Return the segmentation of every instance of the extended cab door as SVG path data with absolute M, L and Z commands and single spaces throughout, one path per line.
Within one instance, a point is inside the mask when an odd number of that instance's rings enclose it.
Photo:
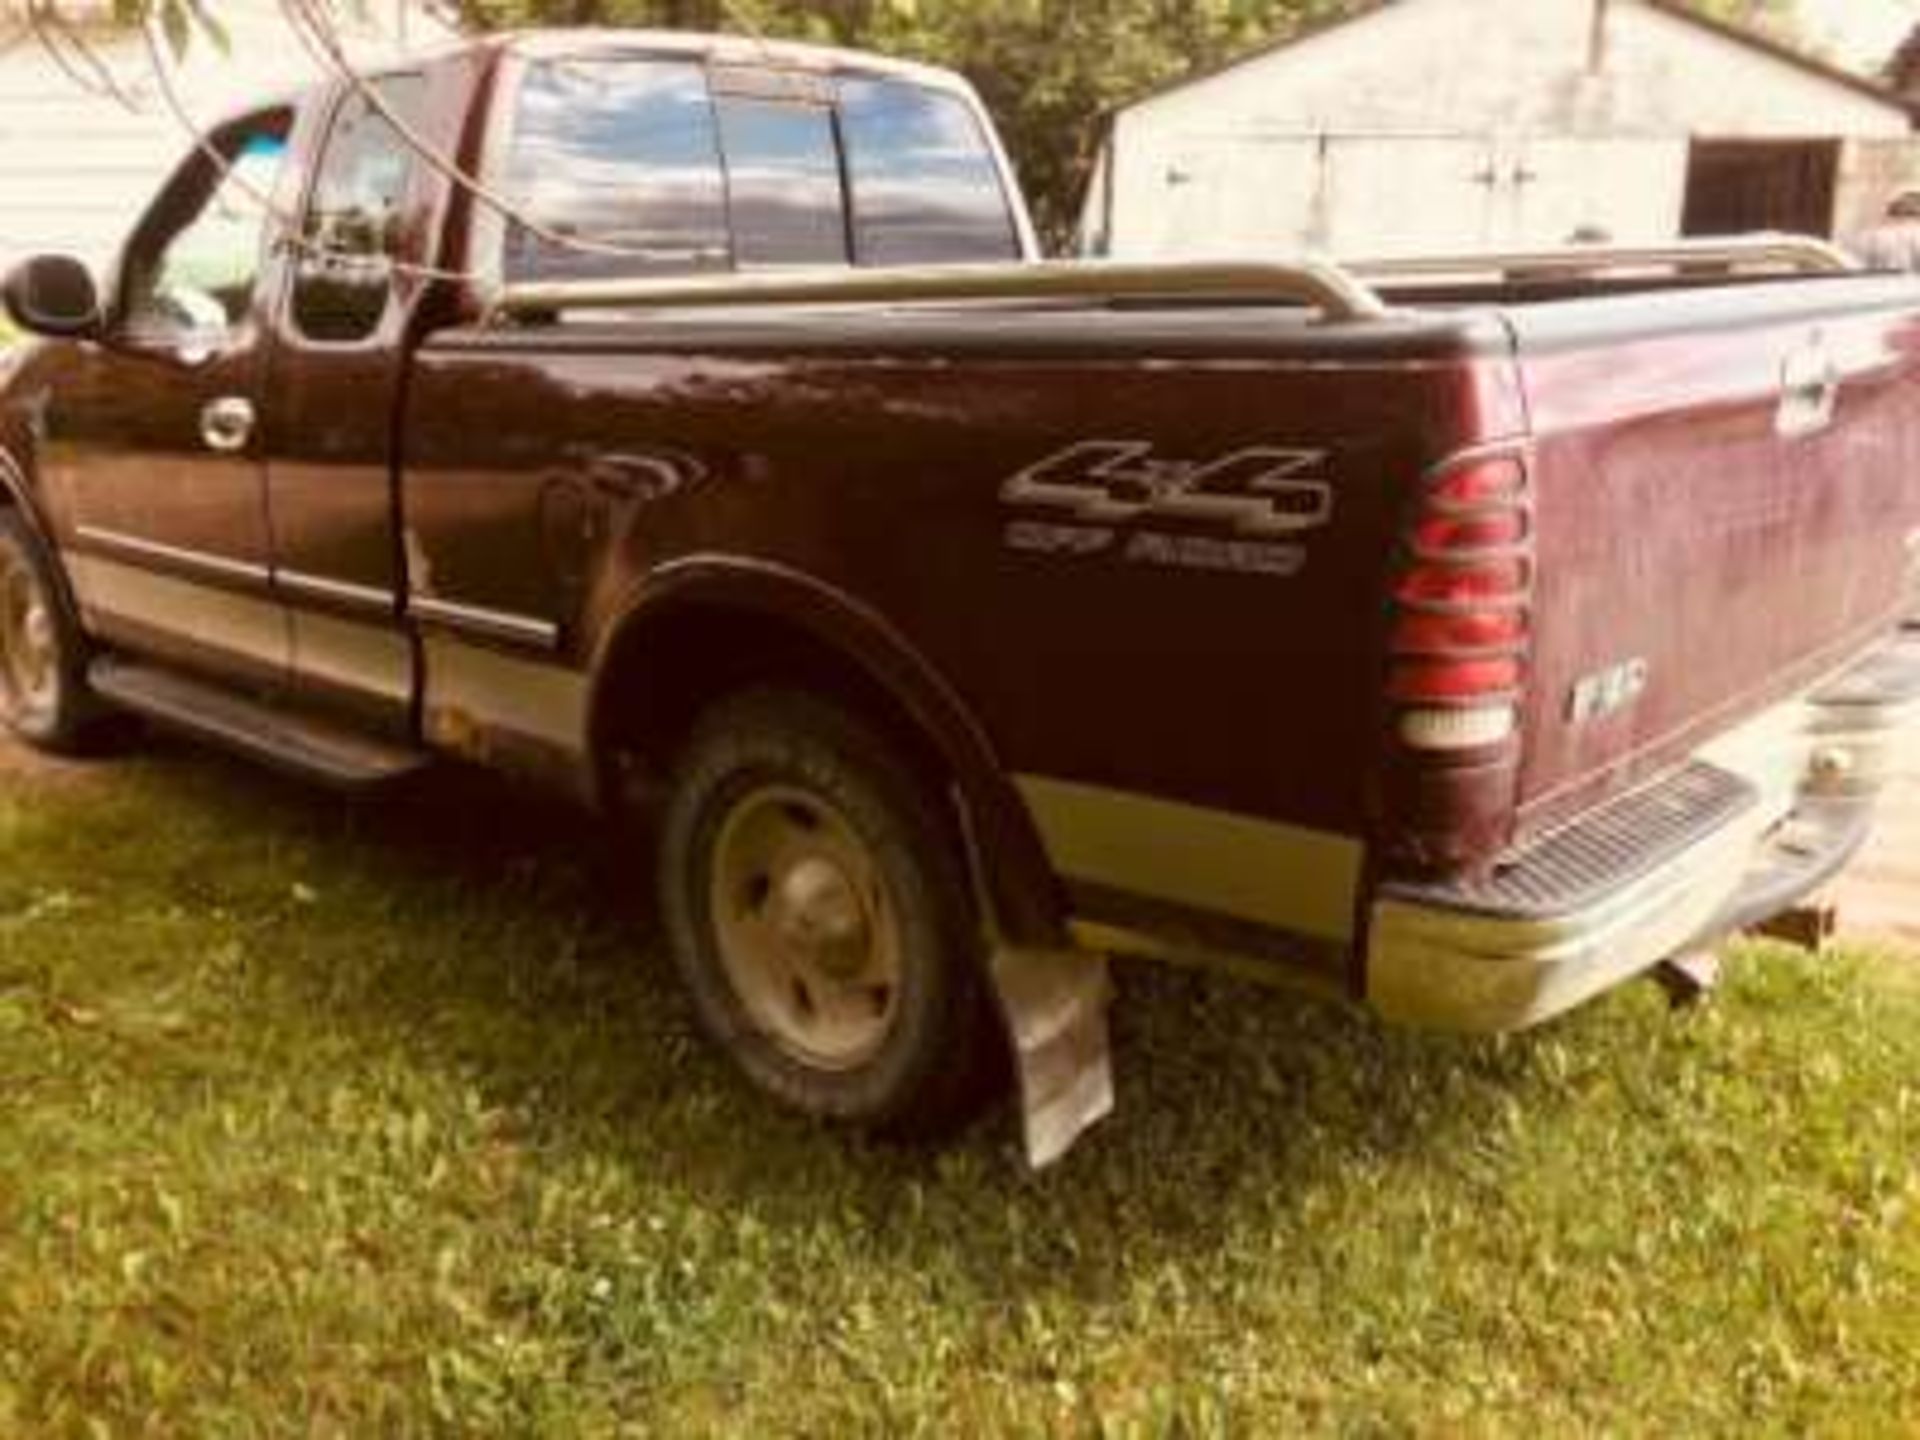
M 409 726 L 414 688 L 414 647 L 403 627 L 401 543 L 397 531 L 395 421 L 407 357 L 407 325 L 421 280 L 406 264 L 432 227 L 416 207 L 414 154 L 385 112 L 412 132 L 420 128 L 427 80 L 417 73 L 396 73 L 369 82 L 374 99 L 351 88 L 332 107 L 290 262 L 290 284 L 277 314 L 267 396 L 269 420 L 267 486 L 276 591 L 291 615 L 293 688 L 303 697 L 346 712 L 357 721 L 397 732 Z
M 256 412 L 265 346 L 266 205 L 279 179 L 293 116 L 277 107 L 217 129 L 163 190 L 128 244 L 103 343 L 72 346 L 44 412 L 43 460 L 77 597 L 96 632 L 115 644 L 272 687 L 284 679 L 289 650 L 286 617 L 271 593 L 271 553 Z

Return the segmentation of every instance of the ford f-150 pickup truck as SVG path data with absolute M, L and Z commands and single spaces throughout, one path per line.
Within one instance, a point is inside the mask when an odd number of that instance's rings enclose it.
M 1840 868 L 1865 836 L 1888 738 L 1920 691 L 1920 636 L 1907 631 L 1920 555 L 1920 285 L 1859 274 L 1823 245 L 1786 239 L 1353 267 L 1314 261 L 1131 266 L 1043 262 L 1008 166 L 973 92 L 950 74 L 843 52 L 722 38 L 577 31 L 506 36 L 259 107 L 209 131 L 157 196 L 106 284 L 60 256 L 28 260 L 5 283 L 10 314 L 38 338 L 6 359 L 0 405 L 0 706 L 27 741 L 71 748 L 109 711 L 133 711 L 340 786 L 380 786 L 449 756 L 656 817 L 658 907 L 701 1025 L 763 1089 L 808 1113 L 885 1132 L 919 1134 L 968 1114 L 1014 1061 L 1035 1153 L 1048 1157 L 1109 1105 L 1105 956 L 1185 957 L 1315 986 L 1400 1022 L 1486 1032 L 1523 1029 L 1795 906 Z

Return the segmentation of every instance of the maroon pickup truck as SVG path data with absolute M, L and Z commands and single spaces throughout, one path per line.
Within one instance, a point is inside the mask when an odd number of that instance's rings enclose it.
M 133 711 L 340 786 L 380 786 L 450 756 L 557 787 L 598 806 L 656 811 L 659 909 L 702 1025 L 761 1087 L 815 1116 L 915 1134 L 967 1115 L 1015 1060 L 1035 1152 L 1050 1155 L 1108 1105 L 1104 956 L 1187 958 L 1310 985 L 1404 1022 L 1490 1032 L 1524 1028 L 1800 904 L 1862 843 L 1890 736 L 1920 692 L 1920 635 L 1906 633 L 1920 557 L 1920 285 L 1856 273 L 1824 246 L 1781 239 L 1350 268 L 1312 262 L 1134 266 L 1041 263 L 1010 171 L 974 95 L 952 75 L 835 51 L 682 36 L 592 32 L 506 37 L 255 109 L 211 131 L 159 193 L 101 292 L 73 260 L 29 260 L 5 284 L 9 312 L 38 338 L 6 359 L 0 403 L 0 709 L 29 742 L 76 747 L 108 710 Z

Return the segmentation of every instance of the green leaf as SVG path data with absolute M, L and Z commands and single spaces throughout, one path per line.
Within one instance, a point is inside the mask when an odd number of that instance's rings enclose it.
M 203 0 L 189 0 L 194 20 L 198 28 L 222 56 L 230 56 L 232 52 L 231 35 L 224 23 L 209 9 Z
M 191 20 L 184 0 L 161 0 L 158 16 L 165 39 L 176 60 L 184 57 L 191 39 Z

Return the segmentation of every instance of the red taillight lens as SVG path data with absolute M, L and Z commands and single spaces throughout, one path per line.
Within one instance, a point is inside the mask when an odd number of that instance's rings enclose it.
M 1396 580 L 1387 687 L 1399 742 L 1412 752 L 1459 754 L 1511 742 L 1518 730 L 1518 700 L 1526 681 L 1531 630 L 1530 602 L 1533 579 L 1533 533 L 1527 468 L 1517 456 L 1479 457 L 1442 471 L 1427 482 L 1407 535 L 1407 551 Z
M 1528 635 L 1528 621 L 1523 611 L 1507 610 L 1453 614 L 1406 612 L 1399 617 L 1394 627 L 1392 647 L 1397 655 L 1420 656 L 1511 650 L 1523 645 Z
M 1419 563 L 1404 572 L 1396 596 L 1404 605 L 1416 606 L 1458 607 L 1518 601 L 1524 597 L 1529 581 L 1529 567 L 1524 560 L 1516 559 L 1463 565 Z
M 1521 461 L 1514 457 L 1494 457 L 1474 462 L 1449 471 L 1433 482 L 1428 494 L 1431 500 L 1446 508 L 1469 508 L 1518 504 L 1523 500 L 1527 489 L 1527 473 Z
M 1524 511 L 1514 510 L 1471 516 L 1435 516 L 1419 521 L 1414 532 L 1415 549 L 1426 555 L 1448 555 L 1510 549 L 1522 545 L 1528 537 L 1527 521 Z
M 1523 667 L 1518 659 L 1502 658 L 1481 660 L 1404 660 L 1394 666 L 1389 698 L 1402 702 L 1423 703 L 1486 699 L 1493 696 L 1510 695 L 1520 688 Z

